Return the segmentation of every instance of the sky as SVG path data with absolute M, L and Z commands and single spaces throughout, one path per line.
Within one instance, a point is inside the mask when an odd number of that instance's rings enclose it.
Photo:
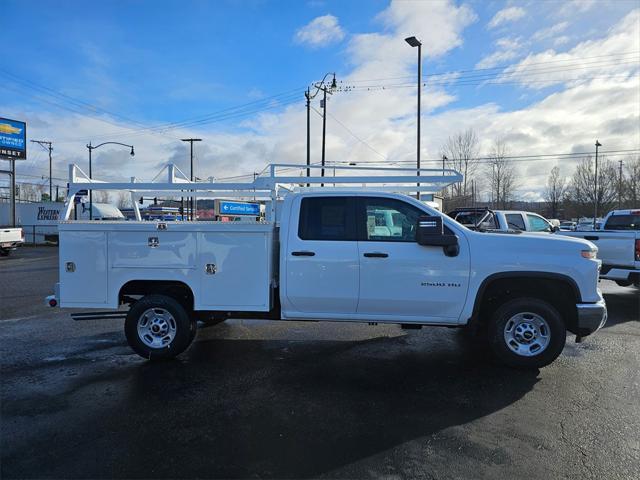
M 204 140 L 196 145 L 196 176 L 222 179 L 261 171 L 268 163 L 306 163 L 306 116 L 304 90 L 334 72 L 339 89 L 327 101 L 327 161 L 407 166 L 416 159 L 416 53 L 403 39 L 414 34 L 423 44 L 422 150 L 423 166 L 438 168 L 442 146 L 449 136 L 473 127 L 481 141 L 481 154 L 487 155 L 494 139 L 504 140 L 511 155 L 544 155 L 592 151 L 597 138 L 605 151 L 640 149 L 640 4 L 639 0 L 439 1 L 326 0 L 292 1 L 235 0 L 203 1 L 58 1 L 2 0 L 0 117 L 27 121 L 28 138 L 54 142 L 54 177 L 63 185 L 69 162 L 88 170 L 87 142 L 115 141 L 135 145 L 135 158 L 125 148 L 108 145 L 94 151 L 93 169 L 95 178 L 149 180 L 169 161 L 188 172 L 188 146 L 179 139 L 194 136 Z M 518 198 L 539 201 L 550 169 L 558 165 L 564 175 L 571 175 L 576 159 L 545 157 L 518 162 Z M 38 182 L 48 173 L 47 153 L 37 145 L 29 144 L 28 158 L 16 167 L 22 179 Z M 319 94 L 312 102 L 311 144 L 312 162 L 320 162 L 321 111 Z M 608 155 L 614 162 L 623 157 L 620 153 Z

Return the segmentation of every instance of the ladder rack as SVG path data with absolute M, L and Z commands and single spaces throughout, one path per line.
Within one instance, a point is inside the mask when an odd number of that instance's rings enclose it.
M 136 199 L 142 193 L 152 196 L 171 196 L 207 198 L 231 197 L 236 198 L 247 198 L 271 201 L 271 218 L 274 218 L 275 201 L 289 192 L 320 188 L 347 188 L 351 191 L 356 190 L 367 190 L 408 193 L 413 192 L 434 193 L 452 184 L 463 181 L 463 176 L 455 170 L 447 169 L 423 169 L 391 167 L 298 165 L 294 164 L 270 164 L 250 182 L 227 182 L 221 181 L 193 182 L 175 165 L 170 163 L 165 166 L 151 182 L 141 182 L 132 176 L 130 182 L 109 182 L 89 177 L 75 164 L 69 164 L 68 194 L 65 204 L 64 220 L 68 220 L 74 203 L 75 196 L 82 190 L 122 190 L 130 192 L 137 221 L 142 219 Z M 333 176 L 325 176 L 328 171 Z M 320 175 L 312 175 L 317 171 Z

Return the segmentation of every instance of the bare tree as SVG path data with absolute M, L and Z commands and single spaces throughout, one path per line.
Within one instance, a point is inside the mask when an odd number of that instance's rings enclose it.
M 629 157 L 624 161 L 625 171 L 624 187 L 623 188 L 625 201 L 624 203 L 630 208 L 636 208 L 640 207 L 640 156 L 634 157 Z
M 97 191 L 93 191 L 93 202 L 96 203 L 111 203 L 111 197 L 109 192 L 104 190 L 101 191 L 99 190 Z
M 613 163 L 604 157 L 599 161 L 598 178 L 598 187 L 597 192 L 594 192 L 594 164 L 593 160 L 590 156 L 583 159 L 577 167 L 574 173 L 570 184 L 568 197 L 574 203 L 580 215 L 591 216 L 594 203 L 597 199 L 599 213 L 605 212 L 613 206 L 616 200 L 618 187 L 617 182 L 618 175 L 615 167 Z
M 442 149 L 442 154 L 447 157 L 447 166 L 463 174 L 464 177 L 462 182 L 452 186 L 453 196 L 469 195 L 470 191 L 470 179 L 477 170 L 479 163 L 478 155 L 479 151 L 479 144 L 477 136 L 472 128 L 449 137 Z
M 566 194 L 567 188 L 567 179 L 563 176 L 561 176 L 559 166 L 554 166 L 548 178 L 544 193 L 544 198 L 549 204 L 552 219 L 553 218 L 558 218 L 559 207 Z
M 117 197 L 117 207 L 120 209 L 126 208 L 130 208 L 131 206 L 131 197 L 129 193 L 123 191 L 119 191 Z
M 489 154 L 489 161 L 486 170 L 486 175 L 489 186 L 492 203 L 499 208 L 506 208 L 513 195 L 513 192 L 517 186 L 516 181 L 517 178 L 515 166 L 512 161 L 508 158 L 508 147 L 505 141 L 501 139 L 495 139 Z

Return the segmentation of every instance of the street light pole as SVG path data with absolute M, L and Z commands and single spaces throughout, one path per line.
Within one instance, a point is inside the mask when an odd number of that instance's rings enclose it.
M 202 141 L 202 139 L 196 138 L 190 138 L 186 139 L 180 139 L 184 142 L 190 142 L 190 179 L 192 183 L 194 180 L 194 176 L 193 153 L 193 143 L 196 142 Z M 192 222 L 195 218 L 195 214 L 194 212 L 195 206 L 195 199 L 192 193 L 190 204 L 191 212 L 191 218 Z
M 96 149 L 104 145 L 118 145 L 130 148 L 130 155 L 135 157 L 134 146 L 118 142 L 111 142 L 104 142 L 98 145 L 93 146 L 91 142 L 87 146 L 89 153 L 89 179 L 92 179 L 92 150 Z M 89 188 L 90 213 L 90 220 L 94 219 L 93 218 L 92 203 L 92 188 Z
M 622 192 L 623 178 L 622 174 L 623 160 L 619 160 L 619 177 L 618 198 L 618 209 L 622 209 Z
M 422 58 L 421 51 L 422 43 L 414 36 L 404 39 L 412 47 L 418 47 L 418 72 L 417 85 L 418 89 L 417 96 L 417 176 L 420 176 L 420 152 L 421 148 L 420 144 L 421 138 L 421 96 L 422 74 Z M 420 183 L 417 183 L 418 190 L 415 197 L 419 200 L 421 196 L 419 191 Z
M 595 145 L 596 149 L 595 158 L 595 164 L 594 187 L 594 208 L 593 229 L 595 232 L 597 223 L 598 203 L 598 148 L 603 145 L 596 139 Z
M 53 201 L 52 192 L 53 192 L 52 183 L 52 142 L 50 141 L 35 140 L 31 140 L 32 143 L 36 143 L 40 145 L 44 148 L 48 150 L 49 160 L 49 201 Z

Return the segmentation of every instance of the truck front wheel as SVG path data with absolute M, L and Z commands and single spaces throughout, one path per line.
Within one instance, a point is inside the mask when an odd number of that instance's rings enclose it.
M 550 304 L 544 300 L 533 298 L 519 298 L 507 302 L 498 308 L 491 317 L 488 330 L 488 337 L 490 345 L 495 355 L 504 363 L 510 366 L 522 368 L 541 368 L 551 363 L 559 356 L 563 349 L 566 341 L 566 327 L 558 311 Z
M 169 296 L 161 295 L 148 295 L 139 300 L 130 308 L 125 321 L 125 333 L 128 343 L 135 352 L 144 358 L 152 360 L 173 358 L 186 350 L 194 339 L 197 327 L 195 319 L 191 319 L 184 307 L 177 301 Z

